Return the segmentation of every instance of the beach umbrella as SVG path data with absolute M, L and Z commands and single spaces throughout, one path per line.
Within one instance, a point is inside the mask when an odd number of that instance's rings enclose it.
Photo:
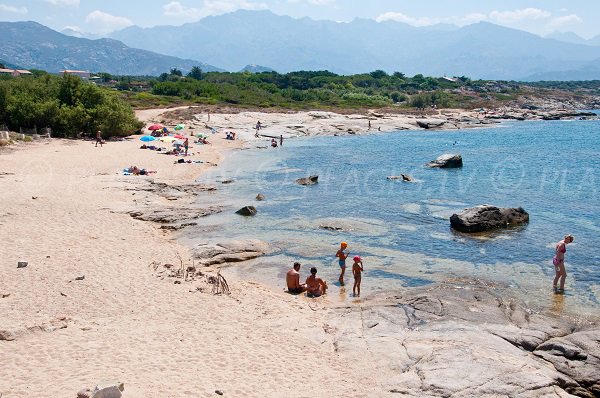
M 180 140 L 177 140 L 173 142 L 173 145 L 177 145 L 181 146 L 184 145 L 184 142 Z
M 159 130 L 163 129 L 164 126 L 163 126 L 159 124 L 154 124 L 150 126 L 149 125 L 148 130 L 154 131 L 155 130 Z
M 207 138 L 207 135 L 206 135 L 202 133 L 197 133 L 196 136 L 198 138 Z
M 183 124 L 179 124 L 175 126 L 174 129 L 177 130 L 181 130 L 185 128 L 185 125 Z
M 176 138 L 179 139 L 185 139 L 185 137 L 179 134 L 173 136 Z
M 165 136 L 160 138 L 160 141 L 165 142 L 172 142 L 176 140 L 176 138 L 169 136 Z
M 145 135 L 140 138 L 140 140 L 144 142 L 148 142 L 156 140 L 156 138 L 152 136 L 149 135 Z

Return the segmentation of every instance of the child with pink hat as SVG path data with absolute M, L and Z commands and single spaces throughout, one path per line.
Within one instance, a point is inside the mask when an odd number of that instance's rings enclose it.
M 356 256 L 353 258 L 354 262 L 352 269 L 353 274 L 354 278 L 353 295 L 356 297 L 360 297 L 360 288 L 362 273 L 364 269 L 363 266 L 362 260 L 360 256 Z

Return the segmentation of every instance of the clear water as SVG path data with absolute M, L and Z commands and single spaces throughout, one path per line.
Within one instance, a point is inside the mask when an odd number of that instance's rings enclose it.
M 293 261 L 301 261 L 307 267 L 318 266 L 320 275 L 331 281 L 337 281 L 339 270 L 334 255 L 341 241 L 348 242 L 351 256 L 359 255 L 364 258 L 363 296 L 382 289 L 424 285 L 440 280 L 477 278 L 502 284 L 534 303 L 544 306 L 557 306 L 557 300 L 551 293 L 553 245 L 567 233 L 575 234 L 575 242 L 567 247 L 566 262 L 568 274 L 566 300 L 568 305 L 600 311 L 600 121 L 511 122 L 495 128 L 452 131 L 409 131 L 363 136 L 325 137 L 289 140 L 279 149 L 253 149 L 240 151 L 202 179 L 211 182 L 232 178 L 234 183 L 220 186 L 216 197 L 233 211 L 205 219 L 196 229 L 188 232 L 188 239 L 199 239 L 208 232 L 217 240 L 227 238 L 255 238 L 269 242 L 275 248 L 275 253 L 235 270 L 249 277 L 283 287 L 283 275 Z M 523 227 L 495 233 L 471 236 L 454 232 L 449 225 L 449 216 L 465 208 L 485 203 L 506 207 L 522 207 L 530 213 L 530 223 Z M 429 169 L 424 164 L 444 153 L 461 153 L 465 166 L 460 169 Z M 243 205 L 255 205 L 259 212 L 256 217 L 246 218 L 231 213 Z M 299 186 L 294 179 L 319 174 L 319 183 L 314 186 Z M 389 181 L 386 176 L 408 174 L 417 182 Z M 330 283 L 344 301 L 350 291 Z M 263 193 L 268 200 L 260 203 L 253 200 L 257 193 Z M 322 229 L 324 225 L 342 227 L 341 232 Z M 351 275 L 346 274 L 347 283 L 351 284 Z

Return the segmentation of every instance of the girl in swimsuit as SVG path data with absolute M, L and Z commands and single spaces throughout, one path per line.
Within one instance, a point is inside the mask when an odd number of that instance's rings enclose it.
M 354 257 L 354 262 L 352 270 L 354 277 L 353 295 L 356 297 L 360 297 L 360 289 L 362 273 L 364 269 L 362 261 L 359 255 Z M 356 291 L 358 291 L 358 295 L 357 293 Z
M 566 251 L 566 245 L 573 242 L 574 238 L 573 235 L 565 235 L 564 239 L 560 241 L 556 244 L 556 253 L 553 259 L 553 263 L 555 267 L 555 277 L 553 283 L 553 288 L 555 292 L 560 293 L 564 293 L 564 285 L 567 274 L 565 269 L 564 262 L 565 255 Z M 560 286 L 561 287 L 557 288 L 557 284 L 560 279 Z

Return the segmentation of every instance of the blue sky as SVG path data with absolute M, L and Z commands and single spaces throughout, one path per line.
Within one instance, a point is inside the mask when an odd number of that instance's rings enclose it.
M 146 27 L 158 25 L 177 25 L 198 20 L 206 16 L 222 14 L 240 9 L 267 9 L 277 14 L 340 21 L 350 21 L 355 18 L 368 18 L 380 21 L 395 20 L 418 26 L 424 26 L 439 23 L 449 23 L 461 26 L 482 20 L 539 34 L 546 35 L 554 31 L 574 32 L 587 39 L 600 34 L 600 0 L 594 0 L 177 0 L 7 0 L 0 0 L 0 21 L 34 20 L 59 31 L 67 26 L 80 31 L 104 34 L 133 24 Z

